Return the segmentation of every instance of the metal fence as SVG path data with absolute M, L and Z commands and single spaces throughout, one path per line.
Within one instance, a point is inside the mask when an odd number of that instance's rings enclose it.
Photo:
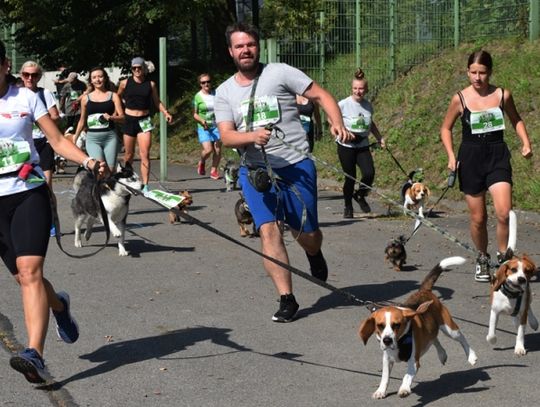
M 352 76 L 357 67 L 361 67 L 369 78 L 371 90 L 375 93 L 383 86 L 394 80 L 396 76 L 427 60 L 443 50 L 461 43 L 472 43 L 505 37 L 538 38 L 539 14 L 539 0 L 324 0 L 324 11 L 313 17 L 314 24 L 309 27 L 297 27 L 282 38 L 266 41 L 263 50 L 267 60 L 285 62 L 302 69 L 321 84 L 330 89 L 338 99 L 349 95 Z

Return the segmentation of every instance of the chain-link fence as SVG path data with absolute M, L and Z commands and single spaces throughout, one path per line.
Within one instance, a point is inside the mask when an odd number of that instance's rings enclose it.
M 338 99 L 349 95 L 352 76 L 357 67 L 361 67 L 369 80 L 371 89 L 376 93 L 378 89 L 395 79 L 398 74 L 405 73 L 412 67 L 425 61 L 442 50 L 464 42 L 474 42 L 511 36 L 531 39 L 538 36 L 539 17 L 538 12 L 538 0 L 325 0 L 323 11 L 313 17 L 313 25 L 309 27 L 299 27 L 284 38 L 280 38 L 274 43 L 270 41 L 266 45 L 270 52 L 268 59 L 288 63 L 305 71 L 316 80 L 331 90 Z

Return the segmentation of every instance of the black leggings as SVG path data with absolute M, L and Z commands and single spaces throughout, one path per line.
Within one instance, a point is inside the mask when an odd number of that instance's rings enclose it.
M 49 241 L 52 216 L 48 191 L 46 184 L 27 191 L 5 196 L 0 196 L 0 237 L 0 256 L 9 270 L 13 275 L 17 274 L 16 259 L 21 256 L 36 256 L 45 257 Z
M 373 159 L 369 147 L 355 148 L 349 148 L 338 144 L 337 147 L 337 152 L 343 171 L 350 176 L 356 179 L 356 166 L 359 167 L 362 175 L 361 182 L 359 189 L 360 196 L 366 196 L 369 191 L 370 190 L 361 184 L 364 184 L 371 187 L 373 183 L 375 175 L 375 169 Z M 343 187 L 343 191 L 345 206 L 352 206 L 352 198 L 354 190 L 355 181 L 347 177 L 346 176 Z

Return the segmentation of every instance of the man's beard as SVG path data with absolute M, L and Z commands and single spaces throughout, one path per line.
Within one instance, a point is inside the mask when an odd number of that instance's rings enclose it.
M 259 62 L 259 58 L 255 55 L 251 62 L 248 64 L 243 64 L 238 60 L 234 60 L 234 62 L 239 72 L 244 72 L 249 73 L 257 70 Z

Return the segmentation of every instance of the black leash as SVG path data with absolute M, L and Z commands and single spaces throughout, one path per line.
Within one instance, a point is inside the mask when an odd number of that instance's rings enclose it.
M 385 148 L 385 149 L 390 155 L 393 160 L 397 165 L 399 168 L 403 173 L 403 174 L 409 178 L 410 178 L 410 174 L 407 173 L 396 158 L 392 153 L 388 147 L 387 145 Z

